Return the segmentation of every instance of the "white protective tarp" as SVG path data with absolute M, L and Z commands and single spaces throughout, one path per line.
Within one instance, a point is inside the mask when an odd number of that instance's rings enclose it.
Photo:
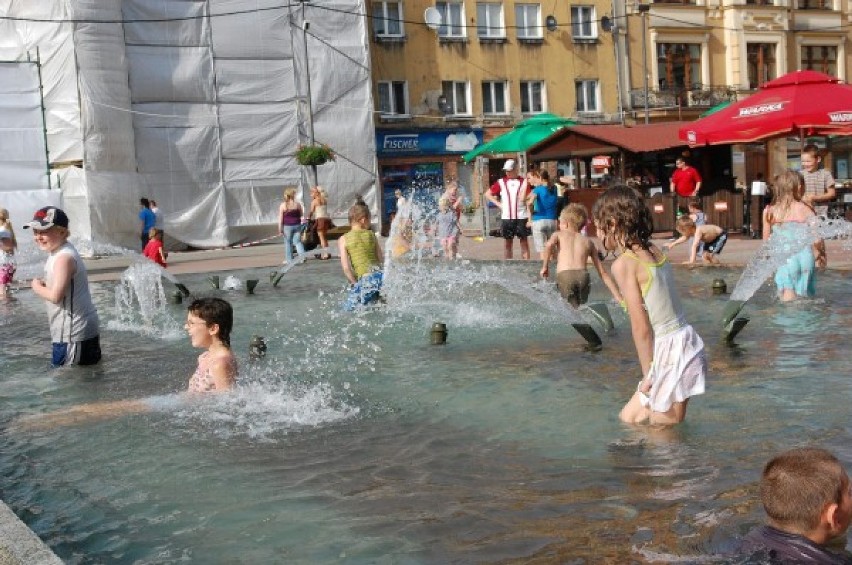
M 306 192 L 310 171 L 294 162 L 295 149 L 309 140 L 306 72 L 309 68 L 315 142 L 330 144 L 338 159 L 318 168 L 319 183 L 328 188 L 331 214 L 342 219 L 358 193 L 374 207 L 378 204 L 367 27 L 362 0 L 345 0 L 306 6 L 308 62 L 305 58 L 302 8 L 268 0 L 45 0 L 40 10 L 25 0 L 0 0 L 0 14 L 54 20 L 59 23 L 3 22 L 18 38 L 19 47 L 64 54 L 71 71 L 52 69 L 45 78 L 45 91 L 71 76 L 78 94 L 76 141 L 84 172 L 75 181 L 74 208 L 88 207 L 89 212 L 71 220 L 86 222 L 76 230 L 100 241 L 135 247 L 138 238 L 138 199 L 144 195 L 157 201 L 163 214 L 165 231 L 173 238 L 197 246 L 215 246 L 237 242 L 249 234 L 276 233 L 277 210 L 284 187 L 297 186 Z M 60 143 L 51 134 L 48 118 L 48 147 L 52 164 L 58 162 L 52 147 Z M 44 27 L 52 32 L 43 31 L 31 42 L 29 30 Z M 8 42 L 0 38 L 0 54 Z
M 38 71 L 38 67 L 35 63 L 19 62 L 0 62 L 0 169 L 3 173 L 0 177 L 0 192 L 21 191 L 29 191 L 48 188 L 48 171 L 45 138 L 44 121 L 42 117 Z

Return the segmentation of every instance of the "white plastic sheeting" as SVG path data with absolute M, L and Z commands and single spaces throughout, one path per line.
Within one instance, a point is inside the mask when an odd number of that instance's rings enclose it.
M 32 63 L 0 62 L 0 168 L 4 172 L 0 177 L 0 192 L 19 191 L 28 191 L 48 188 L 48 170 L 45 140 L 44 121 L 42 117 L 38 70 L 37 64 Z
M 21 52 L 38 47 L 41 53 L 66 53 L 68 44 L 74 47 L 66 60 L 73 72 L 55 69 L 43 74 L 47 93 L 50 81 L 74 79 L 74 90 L 79 90 L 76 138 L 85 174 L 74 178 L 74 208 L 89 208 L 71 221 L 79 233 L 89 232 L 94 240 L 136 247 L 138 199 L 144 195 L 159 202 L 167 234 L 194 246 L 214 246 L 232 243 L 260 230 L 276 233 L 277 209 L 285 186 L 309 187 L 309 171 L 295 162 L 294 152 L 309 139 L 306 71 L 309 67 L 315 142 L 329 144 L 338 158 L 318 168 L 319 183 L 328 189 L 331 214 L 342 219 L 358 193 L 375 208 L 378 204 L 367 27 L 362 0 L 340 0 L 304 7 L 310 30 L 304 34 L 301 7 L 270 0 L 44 0 L 38 10 L 26 0 L 0 0 L 0 14 L 37 18 L 74 20 L 74 24 L 0 21 L 0 29 L 14 31 Z M 69 143 L 51 132 L 48 118 L 48 146 L 52 163 L 59 161 L 53 145 Z M 0 56 L 9 41 L 0 40 Z M 305 37 L 309 58 L 305 62 Z

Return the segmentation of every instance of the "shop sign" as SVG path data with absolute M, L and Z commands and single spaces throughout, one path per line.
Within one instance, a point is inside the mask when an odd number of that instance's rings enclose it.
M 612 160 L 610 156 L 596 156 L 592 158 L 592 167 L 601 169 L 604 168 L 608 168 L 612 166 Z
M 444 129 L 440 130 L 417 130 L 413 131 L 397 130 L 376 130 L 376 144 L 378 157 L 420 156 L 464 154 L 483 142 L 483 130 L 477 129 L 451 130 Z

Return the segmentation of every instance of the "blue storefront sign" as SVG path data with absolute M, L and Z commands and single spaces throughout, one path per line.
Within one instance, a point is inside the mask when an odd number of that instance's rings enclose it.
M 483 141 L 483 131 L 479 129 L 449 129 L 433 130 L 376 130 L 376 145 L 378 157 L 432 156 L 437 155 L 450 155 L 463 154 L 471 150 Z

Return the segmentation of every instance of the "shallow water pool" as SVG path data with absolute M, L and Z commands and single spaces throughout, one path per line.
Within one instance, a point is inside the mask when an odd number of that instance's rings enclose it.
M 295 268 L 273 289 L 267 270 L 233 272 L 239 279 L 261 279 L 255 295 L 213 290 L 203 275 L 180 278 L 194 292 L 224 296 L 235 304 L 236 326 L 232 341 L 242 363 L 236 392 L 188 402 L 177 394 L 185 388 L 198 354 L 180 332 L 152 332 L 118 320 L 114 282 L 93 285 L 103 325 L 104 362 L 97 368 L 50 369 L 46 317 L 42 304 L 27 290 L 2 307 L 0 366 L 3 384 L 0 401 L 2 498 L 65 560 L 71 563 L 618 563 L 719 561 L 736 537 L 763 520 L 755 489 L 763 463 L 778 451 L 804 443 L 826 446 L 852 468 L 852 428 L 849 417 L 852 383 L 845 353 L 852 302 L 846 273 L 829 273 L 818 279 L 819 300 L 779 305 L 767 284 L 744 310 L 751 320 L 732 348 L 718 342 L 724 297 L 711 295 L 712 279 L 722 277 L 732 286 L 740 272 L 715 268 L 676 271 L 689 319 L 707 343 L 710 368 L 707 393 L 691 401 L 686 423 L 665 433 L 631 429 L 617 422 L 617 412 L 635 388 L 640 373 L 625 315 L 611 307 L 617 328 L 598 353 L 586 351 L 551 289 L 534 284 L 537 263 L 477 264 L 428 262 L 401 266 L 389 276 L 386 305 L 351 315 L 339 311 L 343 278 L 336 262 L 316 261 Z M 44 429 L 21 429 L 17 419 L 81 404 L 148 397 L 149 412 Z M 254 365 L 248 361 L 248 343 L 254 333 L 267 339 L 268 356 Z M 445 346 L 430 346 L 429 330 L 434 320 L 448 324 L 449 338 Z M 166 306 L 178 326 L 185 316 L 185 305 Z M 593 299 L 607 300 L 595 277 Z

